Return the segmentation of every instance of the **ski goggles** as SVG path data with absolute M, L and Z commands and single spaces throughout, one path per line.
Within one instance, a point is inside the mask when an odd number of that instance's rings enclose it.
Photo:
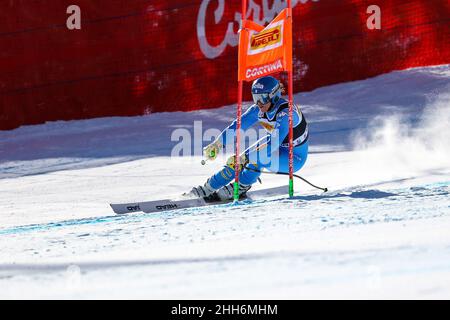
M 262 93 L 260 94 L 252 93 L 254 103 L 257 104 L 259 101 L 261 104 L 265 104 L 268 103 L 271 99 L 270 94 L 268 93 Z

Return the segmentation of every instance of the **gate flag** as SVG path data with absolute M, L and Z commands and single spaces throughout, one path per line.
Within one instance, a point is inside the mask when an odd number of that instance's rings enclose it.
M 265 27 L 249 20 L 244 20 L 240 31 L 238 61 L 238 81 L 250 81 L 274 73 L 282 71 L 292 72 L 292 9 L 286 8 Z

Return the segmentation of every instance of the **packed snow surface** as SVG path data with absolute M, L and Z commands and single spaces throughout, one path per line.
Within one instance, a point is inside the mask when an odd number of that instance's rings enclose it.
M 414 299 L 450 299 L 450 65 L 394 72 L 365 80 L 335 85 L 295 95 L 295 102 L 300 105 L 310 125 L 310 153 L 305 167 L 298 173 L 315 184 L 328 187 L 329 192 L 323 193 L 299 180 L 295 180 L 295 198 L 267 193 L 252 202 L 204 207 L 149 214 L 141 213 L 115 216 L 108 204 L 174 198 L 196 185 L 201 184 L 225 163 L 226 155 L 202 167 L 200 150 L 207 142 L 201 134 L 209 129 L 224 129 L 235 117 L 235 106 L 184 113 L 164 113 L 135 117 L 117 117 L 75 121 L 61 121 L 0 132 L 0 299 L 98 299 Z M 287 188 L 286 176 L 262 175 L 262 184 L 255 185 L 251 192 Z M 192 135 L 192 156 L 172 155 L 180 142 L 179 133 Z

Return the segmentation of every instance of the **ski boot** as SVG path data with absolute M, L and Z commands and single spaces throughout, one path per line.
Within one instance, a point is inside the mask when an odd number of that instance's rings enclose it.
M 200 198 L 207 198 L 216 192 L 216 190 L 212 188 L 210 184 L 209 183 L 209 178 L 208 181 L 202 186 L 193 187 L 189 193 L 187 194 Z
M 191 191 L 187 194 L 189 195 L 204 199 L 207 202 L 222 202 L 226 201 L 233 200 L 234 196 L 234 183 L 231 183 L 225 186 L 218 190 L 213 189 L 210 185 L 208 180 L 203 186 L 193 187 Z M 245 185 L 239 184 L 239 199 L 246 199 L 246 193 L 251 187 L 251 185 Z
M 216 191 L 217 198 L 221 201 L 225 201 L 232 200 L 234 197 L 234 183 L 231 183 L 227 185 Z M 239 199 L 245 199 L 246 197 L 246 193 L 251 187 L 251 185 L 244 185 L 240 183 L 239 184 L 239 191 L 238 189 L 239 195 Z

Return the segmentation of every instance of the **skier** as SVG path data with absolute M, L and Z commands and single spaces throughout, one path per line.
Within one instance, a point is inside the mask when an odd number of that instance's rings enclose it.
M 254 81 L 251 88 L 254 104 L 242 115 L 241 122 L 242 131 L 257 123 L 261 124 L 269 134 L 244 151 L 240 156 L 239 197 L 244 198 L 246 193 L 258 179 L 263 168 L 273 171 L 289 173 L 289 120 L 288 111 L 289 105 L 288 101 L 281 97 L 284 90 L 282 84 L 272 76 L 265 76 Z M 233 199 L 234 191 L 234 186 L 231 182 L 235 176 L 235 155 L 228 159 L 224 168 L 209 178 L 204 185 L 192 188 L 190 194 L 208 201 L 224 201 Z M 308 151 L 308 128 L 306 120 L 299 108 L 294 105 L 293 120 L 293 166 L 294 171 L 300 170 L 306 162 Z M 216 140 L 203 149 L 204 157 L 208 160 L 214 160 L 220 151 L 230 144 L 234 145 L 236 139 L 230 139 L 226 133 L 236 129 L 236 120 L 218 136 Z

